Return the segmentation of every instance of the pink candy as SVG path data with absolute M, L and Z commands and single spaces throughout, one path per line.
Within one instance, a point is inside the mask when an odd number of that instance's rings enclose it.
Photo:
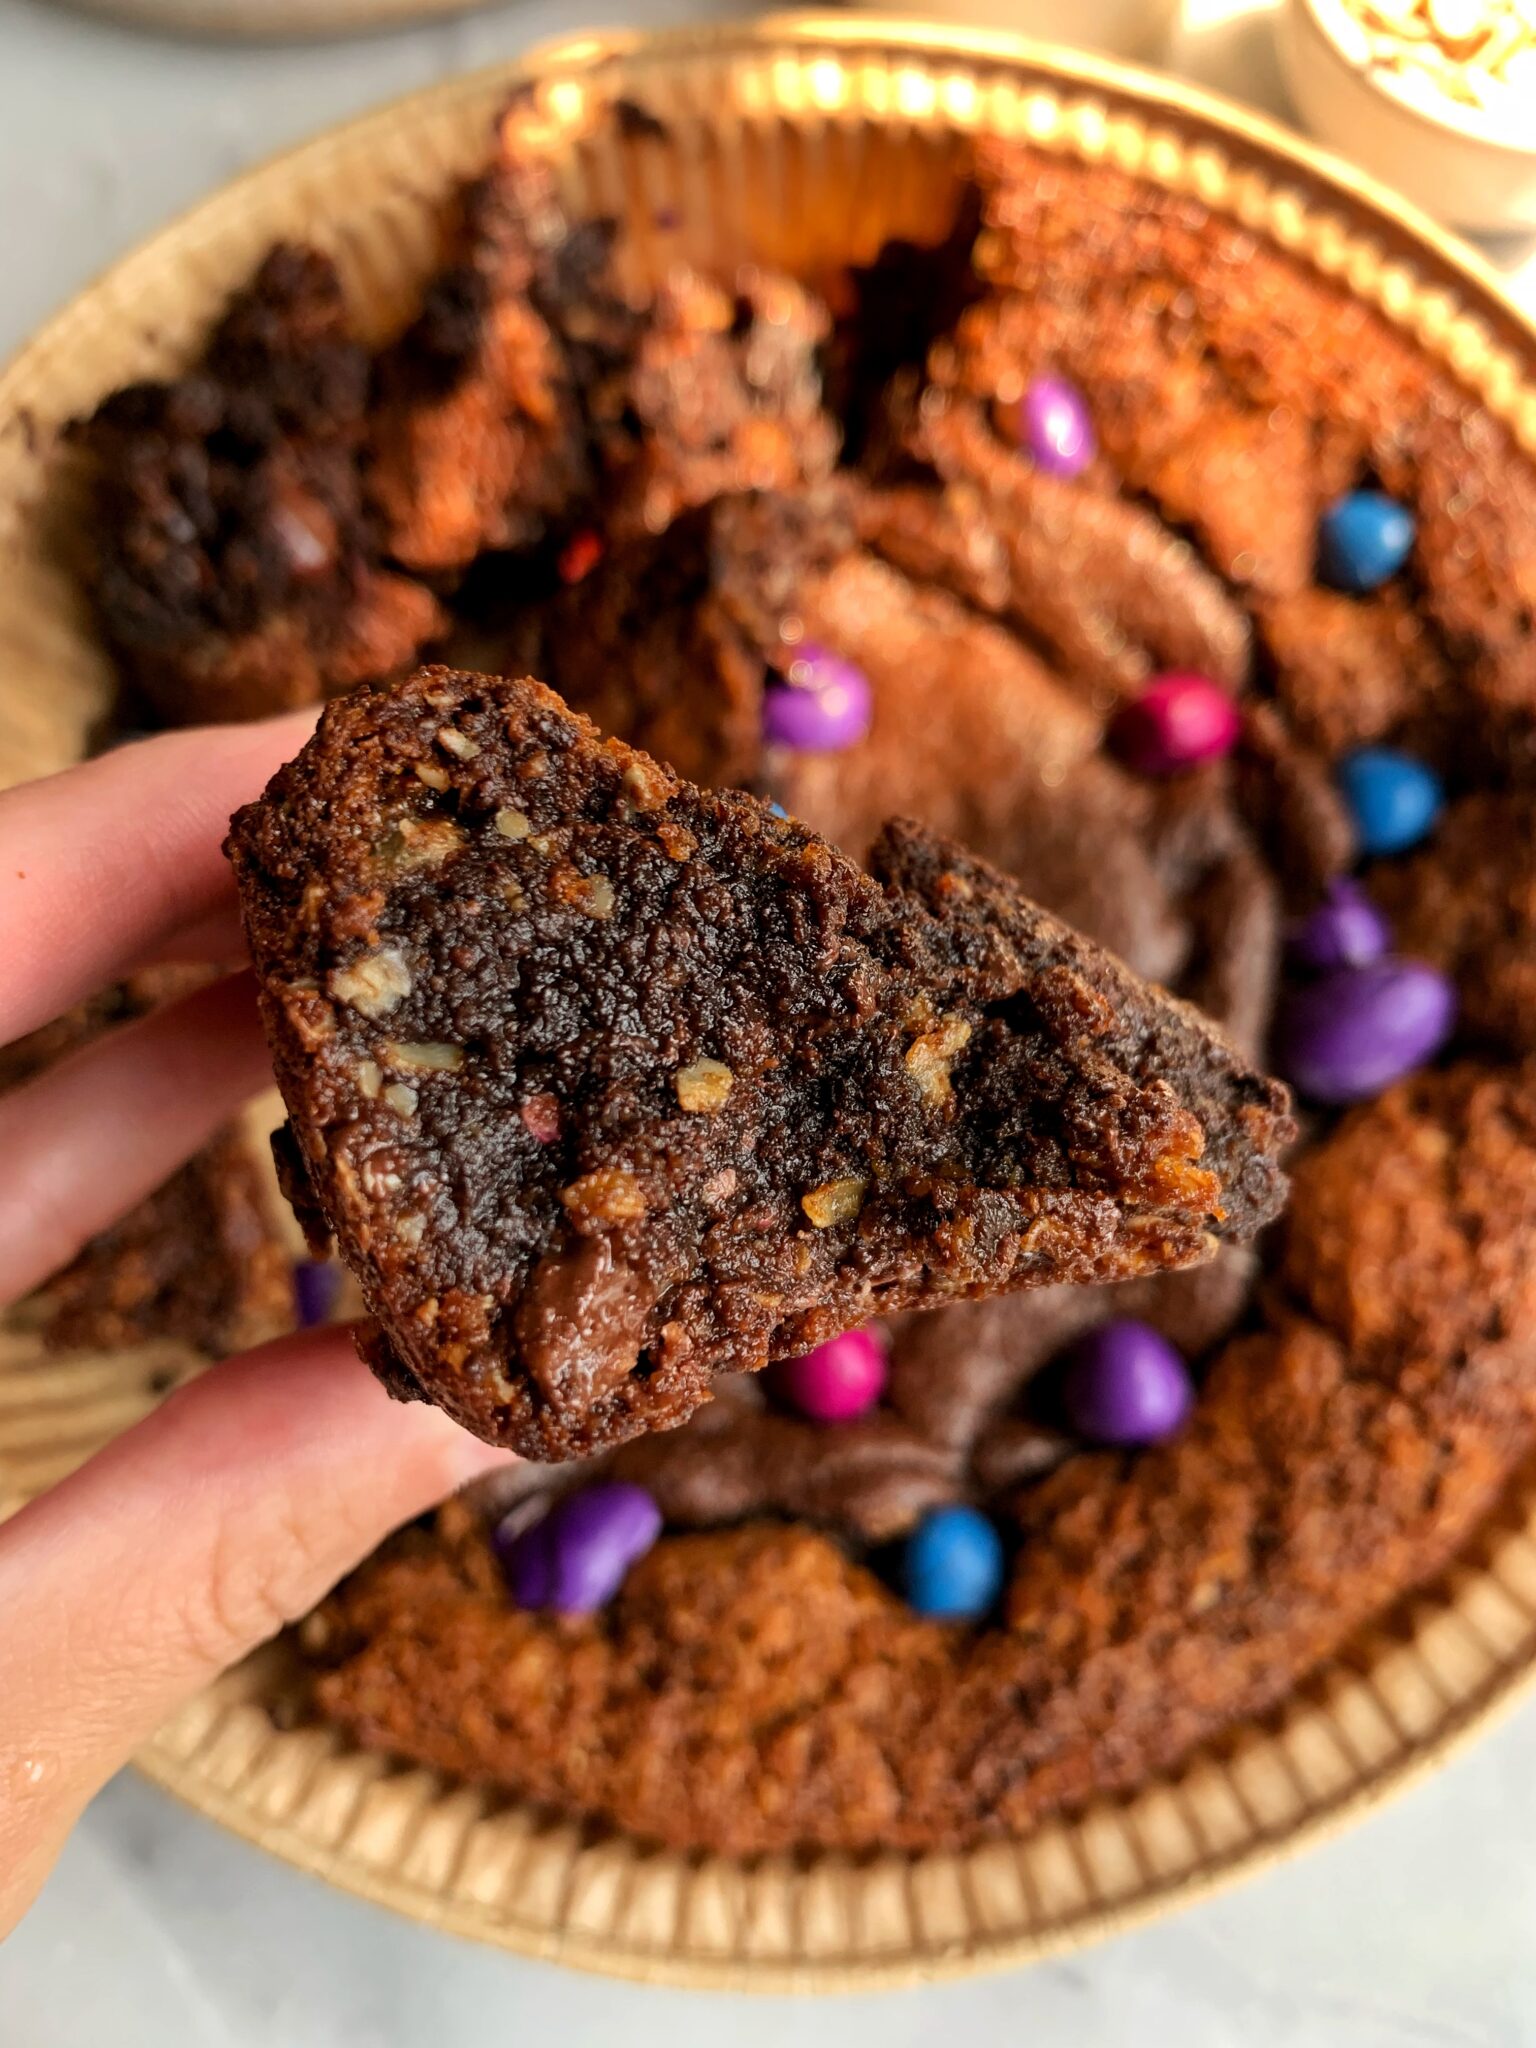
M 884 1347 L 871 1329 L 854 1329 L 820 1344 L 807 1353 L 781 1362 L 773 1371 L 774 1390 L 790 1406 L 810 1420 L 827 1423 L 847 1421 L 866 1413 L 880 1399 L 888 1372 Z
M 1242 718 L 1231 696 L 1216 683 L 1195 673 L 1172 673 L 1154 677 L 1135 700 L 1122 707 L 1111 723 L 1108 740 L 1113 751 L 1133 772 L 1154 777 L 1167 776 L 1228 753 L 1240 735 Z

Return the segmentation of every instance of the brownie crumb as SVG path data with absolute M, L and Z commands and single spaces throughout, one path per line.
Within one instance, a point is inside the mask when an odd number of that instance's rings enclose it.
M 291 1272 L 249 1142 L 237 1127 L 217 1132 L 184 1166 L 119 1220 L 95 1236 L 73 1260 L 39 1289 L 26 1313 L 40 1318 L 43 1340 L 52 1349 L 115 1351 L 151 1341 L 175 1340 L 208 1357 L 219 1357 L 289 1327 L 293 1308 Z M 146 972 L 114 986 L 28 1037 L 0 1050 L 0 1091 L 15 1087 L 109 1030 L 188 992 L 207 976 L 202 970 L 169 968 Z

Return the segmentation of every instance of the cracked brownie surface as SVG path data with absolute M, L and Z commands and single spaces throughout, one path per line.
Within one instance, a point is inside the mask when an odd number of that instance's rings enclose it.
M 230 842 L 291 1124 L 286 1153 L 361 1279 L 379 1325 L 368 1354 L 392 1387 L 437 1400 L 470 1428 L 536 1457 L 565 1457 L 685 1419 L 721 1371 L 757 1370 L 875 1312 L 1009 1288 L 1117 1279 L 1190 1264 L 1270 1221 L 1284 1196 L 1276 1155 L 1292 1134 L 1284 1090 L 1250 1070 L 1194 1012 L 1153 991 L 955 846 L 908 825 L 887 827 L 863 872 L 816 835 L 742 794 L 702 792 L 575 717 L 543 686 L 428 669 L 390 693 L 354 697 L 328 711 L 316 739 L 235 822 Z

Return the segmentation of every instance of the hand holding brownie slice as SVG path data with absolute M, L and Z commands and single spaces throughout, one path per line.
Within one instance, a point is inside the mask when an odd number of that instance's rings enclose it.
M 435 1401 L 473 1432 L 539 1459 L 574 1457 L 683 1420 L 707 1398 L 716 1372 L 760 1369 L 875 1313 L 1065 1281 L 1096 1283 L 1194 1264 L 1273 1218 L 1284 1199 L 1278 1156 L 1293 1134 L 1285 1089 L 1252 1071 L 1203 1019 L 1034 906 L 1004 877 L 915 825 L 888 825 L 864 872 L 824 840 L 746 793 L 702 791 L 594 728 L 539 684 L 426 668 L 395 688 L 333 702 L 307 747 L 234 822 L 230 844 L 289 1124 L 279 1146 L 289 1190 L 316 1244 L 335 1238 L 376 1319 L 364 1353 L 394 1393 Z

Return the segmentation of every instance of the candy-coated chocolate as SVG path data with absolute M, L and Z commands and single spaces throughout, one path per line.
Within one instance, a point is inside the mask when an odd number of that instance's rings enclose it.
M 869 730 L 873 709 L 871 685 L 861 669 L 823 648 L 806 644 L 791 663 L 784 681 L 771 681 L 764 691 L 763 730 L 766 741 L 801 751 L 836 751 L 857 743 Z
M 1024 445 L 1037 467 L 1062 478 L 1076 477 L 1094 459 L 1097 443 L 1088 409 L 1082 393 L 1070 382 L 1054 375 L 1042 375 L 1031 381 L 1020 404 L 1020 433 Z
M 1416 535 L 1416 522 L 1411 510 L 1396 500 L 1376 490 L 1356 490 L 1340 498 L 1325 511 L 1319 525 L 1318 545 L 1319 565 L 1323 578 L 1338 589 L 1355 593 L 1373 592 L 1399 571 L 1411 553 Z
M 514 1531 L 506 1525 L 496 1533 L 496 1545 L 514 1604 L 527 1609 L 549 1608 L 566 1615 L 596 1612 L 616 1594 L 629 1568 L 652 1547 L 663 1525 L 660 1511 L 651 1495 L 636 1485 L 611 1483 L 592 1486 L 560 1499 L 538 1522 Z
M 976 1620 L 992 1609 L 1001 1591 L 1004 1572 L 1003 1545 L 996 1529 L 984 1515 L 968 1505 L 956 1504 L 930 1509 L 908 1539 L 903 1560 L 903 1577 L 908 1602 L 917 1613 L 937 1619 Z
M 1170 673 L 1153 678 L 1135 699 L 1120 708 L 1110 726 L 1109 739 L 1112 750 L 1135 773 L 1157 777 L 1173 774 L 1227 753 L 1235 743 L 1241 730 L 1240 714 L 1230 695 L 1212 680 L 1194 673 Z
M 1385 956 L 1391 948 L 1391 933 L 1387 920 L 1358 882 L 1348 877 L 1337 877 L 1328 885 L 1321 903 L 1294 923 L 1287 935 L 1286 952 L 1291 967 L 1318 974 L 1340 968 L 1366 965 Z
M 1160 1442 L 1180 1427 L 1192 1406 L 1193 1390 L 1188 1368 L 1179 1352 L 1151 1325 L 1131 1319 L 1117 1319 L 1098 1326 L 1068 1352 L 1061 1388 L 1062 1404 L 1072 1428 L 1090 1441 L 1104 1445 L 1131 1446 Z
M 1423 839 L 1432 827 L 1444 805 L 1443 786 L 1434 771 L 1416 757 L 1383 745 L 1355 748 L 1340 760 L 1337 771 L 1339 784 L 1354 821 L 1358 850 L 1366 856 L 1383 857 L 1406 851 Z
M 1279 1067 L 1301 1094 L 1318 1103 L 1340 1105 L 1369 1099 L 1432 1058 L 1449 1038 L 1456 1015 L 1455 990 L 1444 975 L 1424 962 L 1386 958 L 1362 966 L 1341 968 L 1290 992 L 1282 1005 L 1275 1034 Z
M 783 1361 L 773 1369 L 774 1390 L 790 1406 L 809 1419 L 830 1423 L 850 1420 L 866 1412 L 878 1402 L 886 1380 L 887 1366 L 884 1346 L 872 1330 L 856 1328 L 820 1344 L 807 1353 Z
M 297 1260 L 293 1270 L 293 1282 L 296 1320 L 300 1328 L 316 1327 L 328 1321 L 336 1307 L 341 1285 L 341 1268 L 332 1261 Z

